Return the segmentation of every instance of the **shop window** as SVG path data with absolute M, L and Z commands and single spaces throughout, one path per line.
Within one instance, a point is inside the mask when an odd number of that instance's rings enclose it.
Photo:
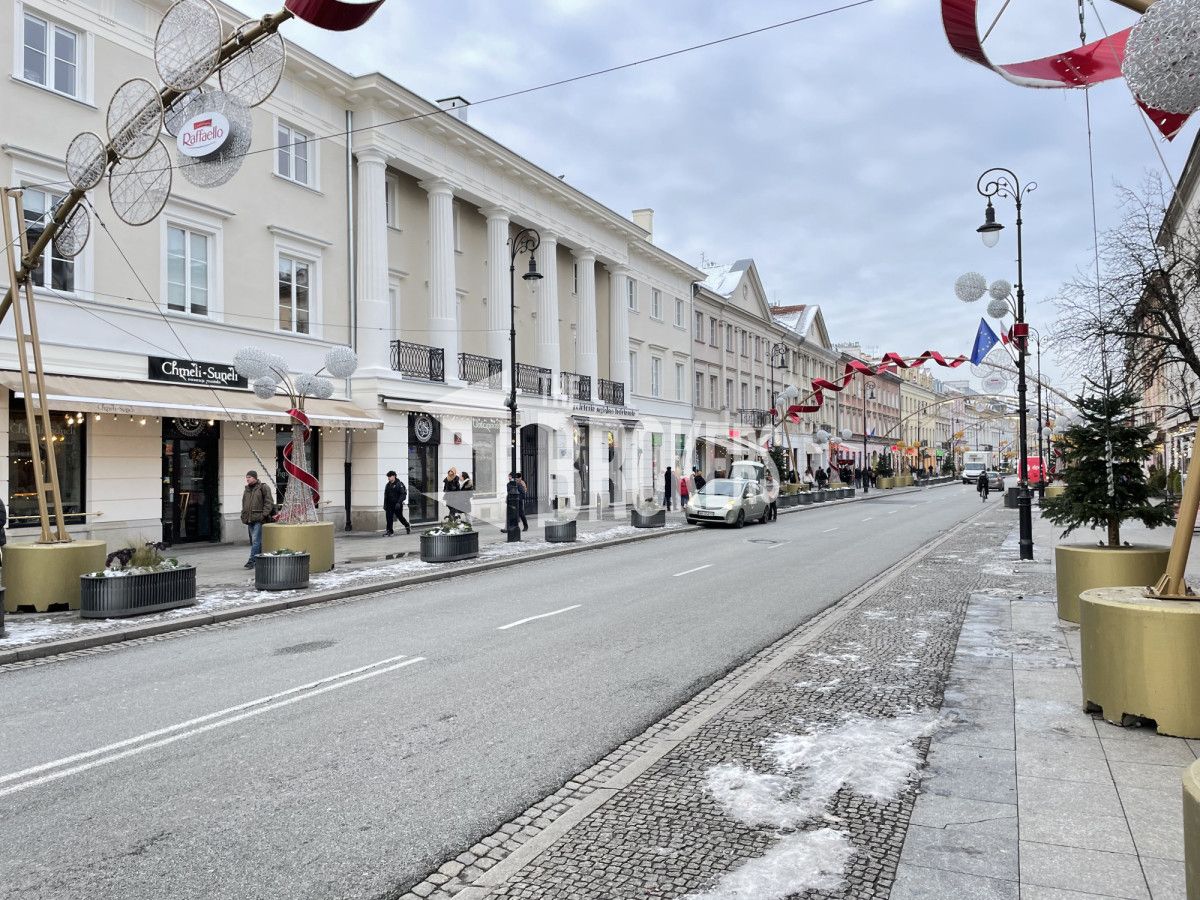
M 8 528 L 40 527 L 34 469 L 36 459 L 32 454 L 24 404 L 10 397 L 9 430 L 9 483 Z M 63 511 L 67 524 L 83 524 L 85 507 L 86 424 L 72 424 L 64 413 L 55 412 L 51 414 L 52 432 Z M 39 456 L 43 452 L 39 445 Z
M 275 482 L 277 502 L 282 503 L 289 476 L 284 468 L 284 449 L 292 439 L 292 425 L 276 425 L 276 461 Z M 306 446 L 307 456 L 307 463 L 306 468 L 320 481 L 320 428 L 314 426 L 311 430 L 309 440 Z
M 470 471 L 476 492 L 480 494 L 496 493 L 497 451 L 498 432 L 494 430 L 486 430 L 476 427 L 473 434 L 472 455 L 472 467 Z

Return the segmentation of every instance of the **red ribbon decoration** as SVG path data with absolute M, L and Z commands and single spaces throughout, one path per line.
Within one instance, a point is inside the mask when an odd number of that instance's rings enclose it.
M 309 472 L 292 463 L 294 441 L 290 441 L 285 447 L 283 453 L 283 467 L 290 477 L 296 478 L 311 489 L 313 505 L 317 504 L 320 498 L 319 489 L 319 481 Z M 310 421 L 306 414 L 300 409 L 291 409 L 287 412 L 291 418 L 303 426 L 303 442 L 308 443 L 310 439 Z
M 372 0 L 372 2 L 345 2 L 345 0 L 287 0 L 284 6 L 298 18 L 322 29 L 336 31 L 348 31 L 357 28 L 369 20 L 382 4 L 384 0 Z
M 949 368 L 956 368 L 968 361 L 967 357 L 961 355 L 949 361 L 943 355 L 935 351 L 927 351 L 909 361 L 895 353 L 891 352 L 884 354 L 878 367 L 874 368 L 858 360 L 851 360 L 846 364 L 845 373 L 839 383 L 820 378 L 814 378 L 811 383 L 813 403 L 790 406 L 786 415 L 794 422 L 798 422 L 799 413 L 810 413 L 819 411 L 823 405 L 825 391 L 840 392 L 853 381 L 855 375 L 873 376 L 889 372 L 894 372 L 898 369 L 916 368 L 931 360 L 941 366 Z
M 1081 47 L 1044 58 L 1003 65 L 994 64 L 985 52 L 977 21 L 977 0 L 942 0 L 941 7 L 944 30 L 951 47 L 961 56 L 998 74 L 1013 84 L 1038 88 L 1067 88 L 1088 86 L 1121 77 L 1121 68 L 1131 28 Z M 1188 115 L 1168 113 L 1148 107 L 1139 100 L 1138 104 L 1166 138 L 1171 141 L 1187 120 Z

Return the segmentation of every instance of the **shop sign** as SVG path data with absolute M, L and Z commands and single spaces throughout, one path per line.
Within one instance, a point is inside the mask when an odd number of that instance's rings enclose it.
M 205 387 L 234 388 L 246 389 L 248 385 L 247 380 L 239 374 L 232 365 L 172 358 L 148 357 L 148 376 L 151 380 Z
M 177 147 L 180 153 L 188 157 L 197 158 L 207 156 L 219 150 L 228 138 L 230 131 L 230 123 L 224 115 L 215 111 L 204 111 L 190 118 L 180 127 L 177 137 Z
M 620 407 L 581 401 L 577 401 L 572 404 L 572 409 L 578 412 L 595 413 L 618 417 L 636 417 L 637 413 L 634 409 L 626 407 Z

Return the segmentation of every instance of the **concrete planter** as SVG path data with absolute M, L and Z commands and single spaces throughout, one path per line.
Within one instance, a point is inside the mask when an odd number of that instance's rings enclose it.
M 1153 586 L 1165 572 L 1170 548 L 1150 545 L 1138 545 L 1116 548 L 1077 544 L 1055 546 L 1055 568 L 1058 618 L 1071 622 L 1080 623 L 1080 597 L 1084 591 L 1097 588 L 1137 586 L 1142 587 Z
M 843 489 L 843 496 L 847 499 L 854 498 L 856 494 L 856 488 L 851 487 Z
M 1061 496 L 1066 492 L 1066 485 L 1062 483 L 1056 483 L 1054 484 L 1048 484 L 1045 491 L 1045 497 L 1049 498 Z
M 796 495 L 797 499 L 797 505 L 802 506 L 810 506 L 813 502 L 813 497 L 812 492 L 808 492 L 806 491 Z
M 828 491 L 823 490 L 812 491 L 813 503 L 821 503 L 826 502 Z
M 1200 900 L 1200 760 L 1190 766 L 1183 778 L 1184 835 L 1187 900 Z
M 287 549 L 307 552 L 310 557 L 310 572 L 320 573 L 332 570 L 334 566 L 334 527 L 332 522 L 319 522 L 315 523 L 292 524 L 270 523 L 263 526 L 263 552 Z
M 420 538 L 420 558 L 423 562 L 440 563 L 476 558 L 479 554 L 479 533 L 473 531 L 457 534 L 422 534 Z
M 178 568 L 144 574 L 112 577 L 89 575 L 80 575 L 80 614 L 82 618 L 116 618 L 156 612 L 193 605 L 196 601 L 196 570 L 194 566 L 182 566 Z
M 310 569 L 310 556 L 306 553 L 291 555 L 269 555 L 261 554 L 256 558 L 255 571 L 255 582 L 257 590 L 266 591 L 298 590 L 309 587 Z
M 636 528 L 663 528 L 666 524 L 666 513 L 665 509 L 649 514 L 644 514 L 636 509 L 630 510 L 632 526 Z
M 568 543 L 577 541 L 577 522 L 573 520 L 567 522 L 547 523 L 544 528 L 544 537 L 547 543 Z
M 4 625 L 4 617 L 5 613 L 4 608 L 4 587 L 0 585 L 0 637 L 4 636 L 5 632 Z

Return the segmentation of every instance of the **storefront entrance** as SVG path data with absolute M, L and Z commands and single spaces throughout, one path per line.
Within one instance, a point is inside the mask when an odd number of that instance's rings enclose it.
M 440 441 L 440 423 L 431 416 L 422 413 L 409 415 L 408 486 L 409 519 L 414 523 L 434 522 L 439 518 L 437 497 L 441 486 L 441 476 L 438 459 L 438 452 Z
M 183 543 L 220 541 L 219 464 L 220 424 L 209 425 L 200 420 L 180 419 L 163 419 L 162 490 L 162 508 L 163 542 L 169 545 Z

